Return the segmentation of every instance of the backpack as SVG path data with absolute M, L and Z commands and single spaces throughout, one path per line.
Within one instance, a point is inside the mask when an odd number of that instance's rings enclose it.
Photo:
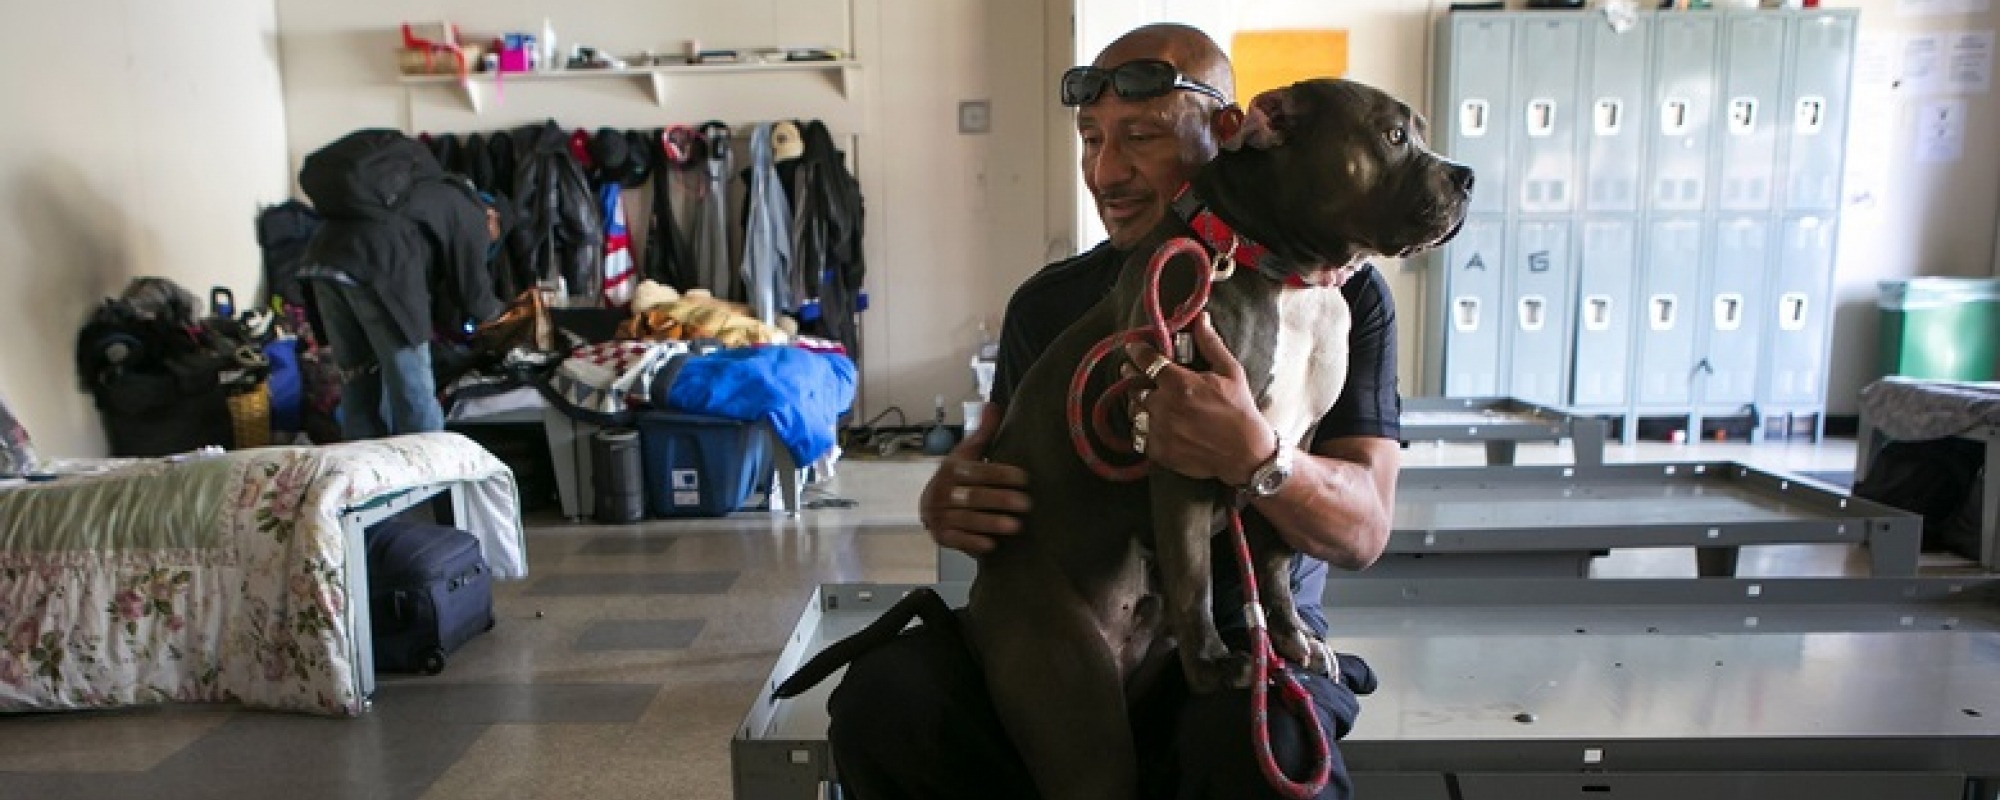
M 397 131 L 385 129 L 363 129 L 351 133 L 305 157 L 299 176 L 300 186 L 322 218 L 377 218 L 397 211 L 409 198 L 414 186 L 443 177 L 443 170 L 427 147 Z

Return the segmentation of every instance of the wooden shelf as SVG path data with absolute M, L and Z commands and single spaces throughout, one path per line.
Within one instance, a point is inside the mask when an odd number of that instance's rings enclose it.
M 428 86 L 451 86 L 457 89 L 469 108 L 475 113 L 482 113 L 496 84 L 580 80 L 625 80 L 638 82 L 649 93 L 656 105 L 665 107 L 668 95 L 668 85 L 671 80 L 710 75 L 757 73 L 820 73 L 826 75 L 843 98 L 848 98 L 860 62 L 852 60 L 789 61 L 670 65 L 615 69 L 570 69 L 541 72 L 504 73 L 475 73 L 462 78 L 456 75 L 404 75 L 399 81 L 407 87 Z

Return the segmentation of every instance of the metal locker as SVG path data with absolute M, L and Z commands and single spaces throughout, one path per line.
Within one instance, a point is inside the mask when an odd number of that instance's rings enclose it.
M 1719 14 L 1680 13 L 1656 15 L 1648 161 L 1649 210 L 1670 212 L 1703 210 L 1706 200 L 1706 182 L 1714 133 L 1713 114 Z
M 1474 169 L 1480 186 L 1493 189 L 1473 193 L 1468 211 L 1475 213 L 1506 211 L 1508 176 L 1508 138 L 1512 127 L 1503 118 L 1510 106 L 1509 78 L 1512 74 L 1513 22 L 1505 16 L 1452 14 L 1440 22 L 1444 32 L 1440 56 L 1444 61 L 1443 95 L 1434 107 L 1432 124 L 1446 131 L 1441 143 L 1446 155 Z
M 1714 252 L 1706 264 L 1703 300 L 1696 310 L 1702 322 L 1702 356 L 1698 363 L 1703 387 L 1701 402 L 1708 406 L 1733 406 L 1755 402 L 1761 350 L 1760 336 L 1765 316 L 1755 310 L 1763 308 L 1762 294 L 1770 273 L 1771 220 L 1762 215 L 1718 219 L 1713 231 Z
M 1785 114 L 1780 109 L 1787 20 L 1778 14 L 1729 14 L 1725 27 L 1718 116 L 1715 139 L 1718 149 L 1715 182 L 1715 207 L 1723 211 L 1760 211 L 1772 208 L 1776 191 L 1778 120 Z
M 1630 217 L 1586 219 L 1582 221 L 1576 265 L 1578 277 L 1573 309 L 1575 338 L 1572 375 L 1571 405 L 1577 407 L 1621 406 L 1627 402 L 1632 357 L 1633 283 L 1636 276 L 1636 222 Z
M 1608 25 L 1588 24 L 1584 38 L 1588 49 L 1579 101 L 1586 119 L 1579 122 L 1578 134 L 1584 141 L 1584 211 L 1639 211 L 1644 137 L 1651 104 L 1646 75 L 1650 52 L 1652 16 L 1640 15 L 1629 30 L 1621 33 Z
M 1569 224 L 1567 220 L 1517 221 L 1509 245 L 1506 315 L 1509 330 L 1506 338 L 1507 396 L 1537 404 L 1561 405 L 1566 394 L 1567 351 L 1570 338 L 1568 293 L 1570 265 Z
M 1790 81 L 1779 120 L 1781 134 L 1786 145 L 1784 207 L 1795 212 L 1830 212 L 1838 209 L 1849 103 L 1849 84 L 1857 19 L 1853 12 L 1814 12 L 1792 16 L 1788 49 Z
M 1501 394 L 1503 324 L 1506 320 L 1502 290 L 1505 267 L 1504 219 L 1492 216 L 1469 218 L 1453 241 L 1445 247 L 1441 265 L 1445 268 L 1443 300 L 1444 341 L 1443 394 L 1450 397 L 1495 397 Z
M 1775 406 L 1813 406 L 1822 402 L 1826 381 L 1828 335 L 1833 309 L 1830 297 L 1836 238 L 1835 221 L 1829 217 L 1806 216 L 1785 219 L 1782 223 L 1776 261 L 1768 294 L 1762 305 L 1769 342 L 1766 365 L 1767 385 L 1759 402 Z
M 1577 162 L 1575 138 L 1581 117 L 1577 101 L 1578 64 L 1583 18 L 1574 15 L 1523 18 L 1516 23 L 1514 52 L 1524 56 L 1514 60 L 1513 102 L 1507 123 L 1511 127 L 1513 180 L 1510 190 L 1512 211 L 1533 213 L 1561 213 L 1575 208 Z
M 1668 218 L 1648 221 L 1641 246 L 1643 255 L 1637 314 L 1637 376 L 1634 402 L 1640 406 L 1688 407 L 1692 402 L 1691 382 L 1696 361 L 1697 327 L 1706 315 L 1691 307 L 1698 302 L 1703 254 L 1703 224 L 1695 218 Z

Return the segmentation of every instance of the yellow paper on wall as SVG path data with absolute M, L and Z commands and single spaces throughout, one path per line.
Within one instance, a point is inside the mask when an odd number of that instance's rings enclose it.
M 1348 57 L 1348 32 L 1344 29 L 1318 29 L 1314 30 L 1257 30 L 1237 32 L 1232 38 L 1231 53 L 1239 102 L 1246 102 L 1261 92 L 1310 78 L 1345 76 Z

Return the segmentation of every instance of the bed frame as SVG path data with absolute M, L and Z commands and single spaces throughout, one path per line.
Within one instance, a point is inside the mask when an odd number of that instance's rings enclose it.
M 1401 416 L 1402 438 L 1407 443 L 1427 441 L 1448 442 L 1479 442 L 1485 445 L 1488 465 L 1514 465 L 1518 442 L 1532 442 L 1570 440 L 1576 466 L 1595 466 L 1603 464 L 1608 422 L 1598 418 L 1572 415 L 1560 410 L 1510 398 L 1462 398 L 1424 397 L 1405 399 Z

